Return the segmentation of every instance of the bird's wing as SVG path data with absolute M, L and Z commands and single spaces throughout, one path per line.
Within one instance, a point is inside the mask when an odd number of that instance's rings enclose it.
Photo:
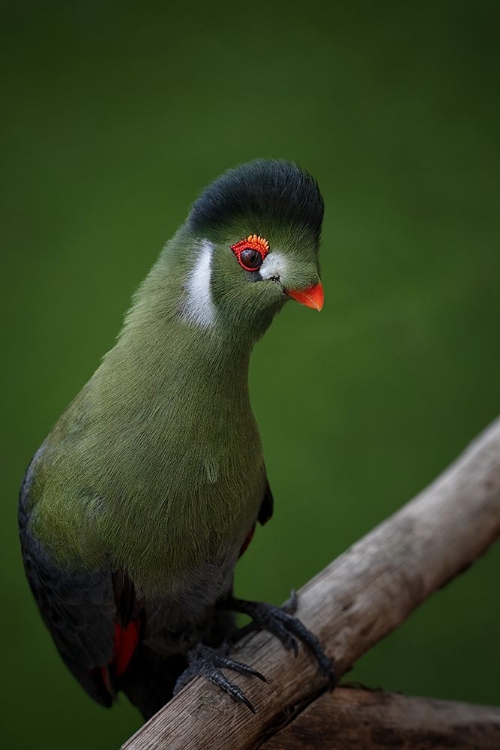
M 266 478 L 266 483 L 265 490 L 257 518 L 258 522 L 263 526 L 272 517 L 274 504 L 273 497 L 267 477 Z M 253 537 L 257 521 L 256 520 L 244 540 L 239 552 L 239 557 L 241 557 L 247 549 Z
M 111 705 L 114 695 L 109 673 L 110 664 L 118 673 L 117 662 L 121 657 L 120 667 L 130 660 L 138 639 L 138 627 L 130 628 L 135 605 L 134 589 L 127 576 L 121 571 L 112 575 L 112 569 L 80 572 L 71 571 L 54 561 L 46 548 L 32 532 L 30 526 L 29 497 L 30 483 L 28 474 L 21 490 L 19 509 L 19 525 L 22 553 L 28 580 L 41 614 L 65 663 L 91 697 L 103 705 Z
M 272 493 L 267 476 L 266 479 L 266 486 L 264 495 L 259 512 L 258 516 L 258 520 L 261 525 L 264 525 L 271 518 L 273 514 L 274 502 Z

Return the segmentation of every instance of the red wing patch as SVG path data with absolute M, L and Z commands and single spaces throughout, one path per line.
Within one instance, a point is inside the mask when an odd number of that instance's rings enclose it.
M 239 553 L 239 557 L 241 557 L 248 547 L 253 537 L 255 529 L 255 523 L 254 525 L 250 531 L 247 535 L 244 541 Z
M 125 628 L 115 622 L 113 658 L 111 663 L 115 670 L 117 676 L 122 675 L 126 670 L 138 644 L 139 638 L 140 624 L 139 620 L 132 620 Z
M 137 647 L 139 641 L 140 625 L 140 620 L 132 620 L 126 627 L 122 627 L 119 623 L 115 623 L 113 650 L 113 655 L 108 665 L 99 668 L 100 675 L 106 689 L 112 698 L 116 697 L 111 680 L 110 671 L 111 666 L 113 675 L 120 676 L 124 674 Z

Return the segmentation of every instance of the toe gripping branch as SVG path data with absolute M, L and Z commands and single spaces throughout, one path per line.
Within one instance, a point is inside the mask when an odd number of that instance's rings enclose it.
M 287 650 L 293 651 L 294 655 L 298 656 L 298 641 L 302 642 L 313 654 L 321 671 L 328 679 L 331 688 L 335 687 L 335 676 L 333 664 L 324 651 L 318 639 L 294 616 L 297 606 L 297 595 L 293 590 L 290 598 L 281 608 L 265 603 L 248 601 L 230 597 L 219 604 L 221 609 L 235 611 L 249 616 L 253 619 L 249 625 L 239 630 L 217 650 L 199 643 L 187 654 L 188 666 L 177 681 L 174 691 L 175 696 L 194 676 L 203 676 L 229 694 L 233 699 L 244 704 L 255 714 L 255 709 L 239 687 L 224 676 L 220 670 L 225 668 L 246 676 L 256 677 L 266 683 L 265 677 L 258 671 L 240 662 L 235 661 L 227 655 L 232 647 L 245 635 L 260 628 L 267 630 L 278 638 Z
M 331 690 L 335 687 L 336 679 L 333 665 L 331 659 L 327 656 L 318 639 L 294 614 L 297 608 L 297 594 L 293 589 L 290 597 L 281 608 L 267 603 L 242 600 L 232 597 L 223 604 L 225 608 L 250 616 L 252 620 L 250 624 L 235 633 L 236 642 L 248 633 L 261 628 L 275 635 L 287 650 L 293 651 L 295 658 L 298 654 L 298 641 L 302 642 L 313 654 L 318 664 L 320 671 L 327 677 Z
M 234 683 L 229 681 L 219 669 L 225 668 L 247 676 L 254 676 L 265 682 L 265 677 L 258 671 L 240 662 L 235 661 L 227 656 L 230 648 L 228 642 L 216 650 L 200 643 L 187 653 L 188 666 L 177 681 L 174 690 L 174 696 L 195 676 L 203 676 L 229 694 L 233 699 L 246 705 L 252 712 L 256 713 L 254 708 L 241 689 Z

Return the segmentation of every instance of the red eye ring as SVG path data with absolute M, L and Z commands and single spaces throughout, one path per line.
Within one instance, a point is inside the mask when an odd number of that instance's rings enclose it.
M 261 264 L 269 251 L 269 245 L 268 241 L 260 236 L 253 234 L 231 246 L 231 247 L 237 258 L 238 262 L 243 269 L 249 272 L 254 272 L 259 270 Z M 242 257 L 242 252 L 249 249 L 258 252 L 261 258 L 261 263 L 257 266 L 251 267 L 246 265 Z

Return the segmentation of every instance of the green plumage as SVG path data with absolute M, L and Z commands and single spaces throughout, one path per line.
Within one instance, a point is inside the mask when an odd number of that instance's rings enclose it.
M 27 479 L 27 530 L 55 566 L 69 576 L 122 571 L 132 583 L 139 602 L 166 601 L 176 613 L 170 624 L 202 621 L 209 607 L 230 591 L 233 569 L 244 541 L 254 527 L 266 490 L 266 475 L 260 437 L 250 404 L 247 378 L 251 349 L 294 290 L 310 289 L 319 283 L 317 253 L 323 206 L 315 181 L 296 167 L 282 162 L 258 161 L 220 177 L 196 202 L 186 222 L 167 245 L 136 295 L 116 344 L 53 429 L 35 457 Z M 232 245 L 254 233 L 267 239 L 270 250 L 254 272 L 243 269 L 232 249 Z M 24 555 L 34 557 L 31 540 Z M 36 579 L 35 588 L 45 585 Z

